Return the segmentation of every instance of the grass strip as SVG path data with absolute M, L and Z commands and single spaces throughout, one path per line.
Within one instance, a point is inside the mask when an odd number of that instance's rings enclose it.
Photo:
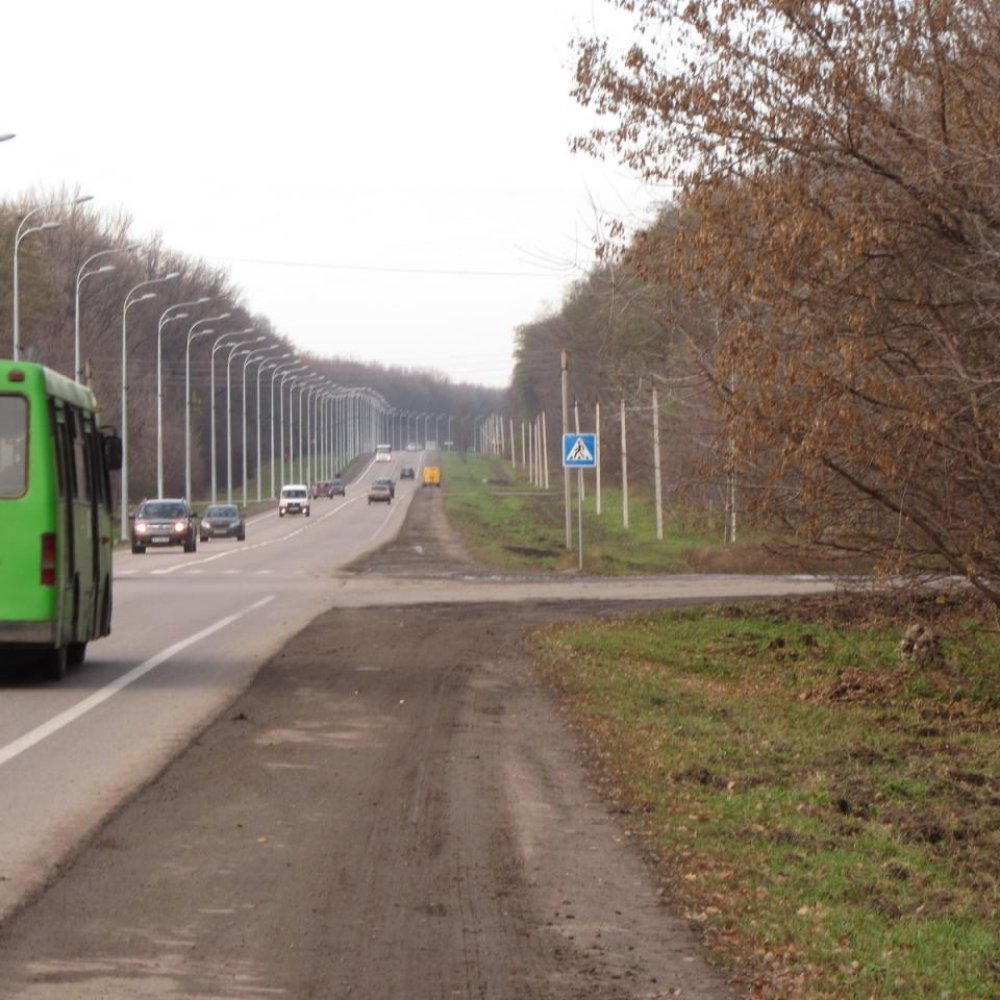
M 709 945 L 741 976 L 751 996 L 803 1000 L 945 997 L 994 1000 L 1000 995 L 1000 684 L 1000 637 L 987 626 L 988 612 L 945 597 L 914 599 L 847 595 L 783 604 L 657 611 L 631 619 L 551 628 L 533 639 L 544 673 L 562 693 L 591 742 L 606 791 L 658 859 L 671 896 L 704 928 Z M 943 642 L 932 662 L 902 663 L 897 651 L 904 623 L 916 616 L 934 620 Z

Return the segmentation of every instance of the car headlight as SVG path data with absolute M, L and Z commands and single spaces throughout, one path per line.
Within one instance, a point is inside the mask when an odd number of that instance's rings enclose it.
M 184 521 L 176 521 L 174 525 L 174 531 L 177 533 L 184 533 L 187 529 L 187 523 Z
M 146 533 L 147 529 L 147 525 L 143 522 L 136 522 L 135 526 L 135 530 L 136 534 L 142 534 Z

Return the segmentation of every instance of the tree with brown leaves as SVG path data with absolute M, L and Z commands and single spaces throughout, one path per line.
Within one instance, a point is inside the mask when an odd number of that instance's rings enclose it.
M 577 141 L 579 150 L 614 155 L 642 176 L 679 185 L 681 205 L 700 222 L 671 250 L 668 273 L 712 301 L 724 335 L 714 374 L 728 396 L 725 442 L 745 467 L 767 473 L 765 506 L 811 539 L 870 556 L 892 571 L 944 568 L 961 574 L 1000 605 L 1000 156 L 1000 8 L 990 0 L 842 0 L 617 0 L 635 18 L 634 40 L 623 52 L 601 37 L 578 39 L 577 99 L 601 114 L 603 125 Z

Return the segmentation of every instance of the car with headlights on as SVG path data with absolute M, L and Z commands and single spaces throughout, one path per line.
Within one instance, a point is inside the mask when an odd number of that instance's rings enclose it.
M 310 513 L 310 492 L 306 484 L 289 484 L 282 486 L 279 497 L 278 513 L 281 518 L 289 514 L 303 514 L 308 517 Z
M 195 552 L 197 547 L 196 515 L 185 499 L 157 498 L 144 500 L 131 517 L 131 549 L 134 554 L 143 554 L 148 546 L 183 546 L 184 552 Z
M 244 541 L 246 536 L 245 520 L 237 506 L 228 504 L 218 504 L 207 507 L 199 522 L 199 537 L 201 542 L 206 542 L 212 538 L 234 538 L 240 541 Z

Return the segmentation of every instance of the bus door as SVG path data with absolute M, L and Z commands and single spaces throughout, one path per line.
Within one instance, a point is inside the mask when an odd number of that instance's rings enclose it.
M 101 535 L 97 521 L 97 493 L 94 471 L 95 430 L 93 415 L 74 406 L 70 411 L 71 416 L 73 473 L 72 482 L 71 515 L 73 522 L 76 598 L 79 604 L 75 629 L 75 641 L 84 641 L 102 632 L 93 630 L 100 601 Z
M 99 537 L 94 531 L 92 501 L 92 485 L 89 452 L 92 445 L 88 440 L 81 411 L 63 400 L 52 399 L 52 410 L 58 489 L 58 530 L 62 537 L 62 559 L 58 585 L 60 592 L 60 633 L 64 642 L 86 642 L 90 636 L 95 613 Z
M 76 552 L 70 501 L 71 493 L 69 482 L 72 475 L 72 460 L 71 431 L 68 421 L 67 408 L 62 400 L 50 396 L 49 402 L 53 452 L 56 470 L 56 515 L 55 519 L 56 541 L 56 639 L 57 645 L 65 644 L 68 638 L 67 633 L 75 633 L 78 608 L 74 606 L 73 584 L 76 571 Z

